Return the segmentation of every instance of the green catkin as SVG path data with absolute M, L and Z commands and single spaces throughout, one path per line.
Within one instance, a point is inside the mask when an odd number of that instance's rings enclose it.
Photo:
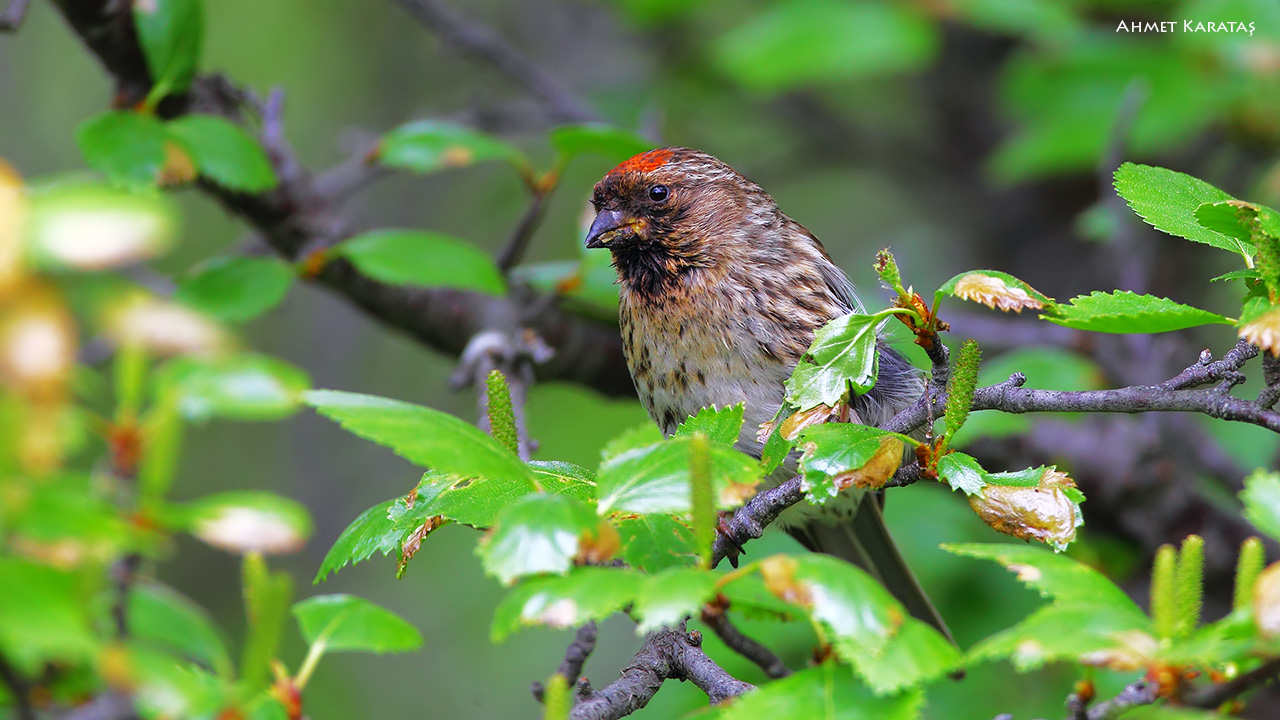
M 1250 230 L 1250 238 L 1256 248 L 1255 265 L 1268 292 L 1269 301 L 1273 305 L 1280 304 L 1280 240 L 1264 231 L 1257 215 L 1257 210 L 1241 206 L 1238 210 L 1238 217 Z
M 1197 535 L 1189 535 L 1183 542 L 1177 565 L 1175 576 L 1175 597 L 1177 604 L 1177 619 L 1174 631 L 1176 637 L 1188 637 L 1193 633 L 1199 624 L 1202 606 L 1204 555 L 1204 539 Z
M 715 538 L 717 521 L 712 486 L 709 440 L 705 434 L 698 432 L 691 437 L 690 454 L 690 499 L 695 543 L 699 553 L 700 564 L 704 567 L 709 567 Z
M 980 348 L 974 340 L 968 340 L 962 346 L 958 354 L 958 358 L 954 366 L 948 390 L 948 399 L 945 411 L 946 429 L 946 438 L 947 443 L 964 424 L 971 409 L 981 358 Z
M 906 295 L 906 291 L 902 284 L 900 272 L 892 253 L 886 248 L 878 252 L 874 267 L 882 282 L 900 296 Z
M 1233 602 L 1233 609 L 1237 611 L 1246 609 L 1252 606 L 1254 589 L 1257 579 L 1265 565 L 1265 549 L 1260 539 L 1256 537 L 1250 537 L 1243 542 L 1241 546 L 1236 571 Z
M 549 679 L 546 685 L 543 697 L 544 709 L 543 720 L 567 720 L 572 706 L 572 700 L 566 676 L 556 672 Z
M 518 454 L 518 436 L 509 388 L 501 371 L 494 369 L 487 377 L 487 413 L 492 436 L 507 448 L 514 454 Z
M 1174 546 L 1166 544 L 1161 546 L 1156 553 L 1152 575 L 1150 598 L 1151 612 L 1159 639 L 1171 639 L 1174 635 L 1177 623 L 1177 604 L 1175 594 L 1175 576 L 1177 567 L 1178 553 Z

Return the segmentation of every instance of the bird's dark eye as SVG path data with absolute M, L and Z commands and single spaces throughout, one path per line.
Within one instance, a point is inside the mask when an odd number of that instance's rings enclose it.
M 649 196 L 652 201 L 657 202 L 663 202 L 669 197 L 669 189 L 664 185 L 655 185 L 649 189 Z

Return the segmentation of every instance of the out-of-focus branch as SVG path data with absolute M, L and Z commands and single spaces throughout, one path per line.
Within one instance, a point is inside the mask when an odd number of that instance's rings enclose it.
M 489 27 L 459 15 L 437 0 L 393 0 L 415 19 L 435 33 L 442 41 L 460 51 L 483 61 L 544 102 L 559 122 L 586 122 L 599 119 L 588 103 L 506 41 Z
M 460 355 L 471 337 L 492 327 L 494 318 L 508 318 L 511 325 L 529 328 L 557 352 L 548 362 L 535 368 L 539 379 L 574 381 L 610 396 L 632 396 L 635 390 L 623 359 L 620 338 L 615 327 L 586 319 L 540 304 L 533 308 L 526 298 L 496 296 L 445 288 L 410 288 L 383 284 L 360 274 L 350 263 L 338 258 L 323 265 L 313 278 L 377 319 L 444 353 Z M 302 260 L 307 249 L 330 246 L 354 232 L 356 223 L 339 211 L 297 159 L 279 129 L 279 121 L 264 108 L 262 141 L 281 183 L 273 191 L 251 195 L 232 191 L 203 181 L 199 189 L 220 202 L 232 214 L 248 222 L 276 252 L 288 261 Z M 128 4 L 103 0 L 53 0 L 76 33 L 97 56 L 117 83 L 117 104 L 128 106 L 142 99 L 152 84 L 133 27 Z M 160 111 L 165 117 L 200 111 L 240 120 L 247 95 L 219 76 L 200 76 L 185 96 L 162 101 Z
M 505 274 L 520 261 L 545 213 L 547 201 L 557 185 L 558 179 L 554 173 L 535 181 L 531 200 L 529 205 L 513 232 L 511 237 L 496 259 L 496 266 Z
M 526 330 L 512 329 L 507 331 L 492 329 L 474 335 L 461 356 L 451 382 L 455 388 L 473 386 L 477 389 L 479 408 L 479 425 L 482 430 L 490 431 L 488 397 L 485 391 L 487 378 L 494 369 L 498 370 L 503 374 L 508 387 L 518 435 L 518 453 L 522 459 L 528 460 L 534 448 L 528 434 L 525 409 L 528 387 L 533 384 L 534 366 L 551 358 L 551 350 L 534 334 Z
M 29 4 L 29 0 L 10 0 L 8 5 L 0 16 L 0 32 L 15 32 L 21 25 Z
M 36 714 L 29 697 L 30 683 L 18 673 L 16 669 L 12 667 L 4 656 L 0 654 L 0 680 L 8 689 L 14 703 L 14 711 L 16 720 L 36 720 Z
M 1280 658 L 1273 658 L 1253 670 L 1243 673 L 1228 681 L 1197 689 L 1186 694 L 1183 699 L 1187 705 L 1207 709 L 1213 709 L 1256 687 L 1275 679 L 1280 673 Z
M 726 614 L 730 602 L 722 596 L 714 602 L 707 604 L 702 610 L 701 619 L 730 649 L 756 664 L 770 678 L 778 679 L 791 675 L 791 671 L 776 654 L 754 639 L 742 633 L 728 618 Z
M 602 689 L 582 693 L 570 714 L 571 720 L 615 720 L 626 716 L 645 706 L 666 679 L 689 680 L 706 693 L 710 702 L 716 704 L 754 689 L 752 685 L 733 678 L 701 650 L 701 635 L 696 632 L 686 632 L 682 624 L 678 627 L 660 629 L 646 636 L 641 648 L 622 671 L 619 679 Z

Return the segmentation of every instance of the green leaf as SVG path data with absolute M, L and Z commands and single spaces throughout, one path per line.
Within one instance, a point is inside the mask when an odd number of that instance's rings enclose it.
M 624 160 L 653 148 L 653 143 L 631 131 L 617 126 L 595 123 L 560 126 L 551 130 L 549 138 L 551 145 L 566 159 L 585 154 L 593 154 L 620 161 Z
M 645 582 L 644 576 L 627 569 L 586 566 L 577 568 L 567 575 L 533 577 L 522 582 L 508 593 L 495 610 L 491 634 L 494 642 L 500 642 L 514 632 L 524 627 L 542 625 L 558 628 L 574 627 L 590 620 L 600 620 L 632 603 Z
M 100 182 L 71 181 L 33 189 L 29 192 L 30 210 L 26 227 L 26 248 L 35 264 L 42 267 L 96 270 L 122 266 L 154 258 L 169 250 L 179 233 L 179 216 L 168 197 L 150 189 L 111 186 Z
M 221 676 L 230 679 L 234 674 L 234 668 L 222 637 L 206 611 L 189 599 L 169 587 L 153 583 L 138 583 L 129 595 L 128 610 L 131 635 L 136 639 L 182 653 L 205 664 Z
M 1084 603 L 1061 603 L 1042 607 L 1015 626 L 983 640 L 970 651 L 970 659 L 975 662 L 1009 658 L 1020 672 L 1035 669 L 1048 662 L 1067 660 L 1078 662 L 1088 659 L 1090 664 L 1100 664 L 1130 670 L 1146 666 L 1146 661 L 1154 658 L 1157 647 L 1150 621 L 1145 616 L 1116 611 L 1111 605 Z
M 326 555 L 313 582 L 317 584 L 326 579 L 329 574 L 349 564 L 353 565 L 366 559 L 378 552 L 385 556 L 400 547 L 402 533 L 388 520 L 388 510 L 403 498 L 396 498 L 376 505 L 362 512 L 340 535 Z
M 976 459 L 969 455 L 958 452 L 952 452 L 939 459 L 937 465 L 939 479 L 948 484 L 953 490 L 957 489 L 962 490 L 968 495 L 980 494 L 983 487 L 987 486 L 986 477 L 987 473 L 981 466 Z
M 271 573 L 261 555 L 249 553 L 242 563 L 242 581 L 248 632 L 244 642 L 240 667 L 240 679 L 251 692 L 265 686 L 269 683 L 270 664 L 276 653 L 293 592 L 292 581 L 288 573 L 283 571 Z
M 276 174 L 266 154 L 256 139 L 238 125 L 224 118 L 206 114 L 192 114 L 182 116 L 167 123 L 166 130 L 186 151 L 202 175 L 228 189 L 249 193 L 262 193 L 275 187 L 279 183 Z
M 418 488 L 421 505 L 415 512 L 420 521 L 431 515 L 441 515 L 456 522 L 478 528 L 487 528 L 493 525 L 501 512 L 514 503 L 535 493 L 535 487 L 526 480 L 511 478 L 463 478 L 453 475 L 427 472 Z M 595 486 L 591 480 L 575 475 L 578 470 L 589 475 L 585 469 L 566 463 L 530 463 L 529 468 L 542 490 L 549 494 L 560 495 L 585 503 L 593 503 Z
M 538 494 L 524 498 L 507 507 L 498 517 L 490 535 L 486 537 L 478 549 L 485 569 L 505 584 L 509 584 L 519 577 L 543 573 L 564 574 L 572 567 L 574 558 L 578 555 L 583 534 L 596 531 L 600 521 L 587 504 L 566 496 Z
M 585 502 L 594 502 L 596 482 L 594 472 L 584 467 L 569 462 L 553 461 L 530 461 L 528 464 L 539 484 L 546 492 L 570 496 Z
M 392 130 L 383 136 L 374 156 L 377 161 L 386 166 L 422 173 L 429 173 L 448 168 L 456 168 L 493 160 L 503 160 L 521 169 L 528 168 L 528 162 L 517 148 L 481 132 L 455 123 L 432 120 L 409 122 Z
M 204 31 L 203 7 L 201 0 L 149 0 L 132 3 L 132 15 L 149 72 L 154 84 L 165 94 L 184 92 L 194 79 L 202 48 Z
M 188 663 L 173 655 L 141 644 L 125 645 L 118 660 L 128 671 L 137 708 L 137 716 L 144 718 L 170 718 L 213 717 L 231 701 L 224 680 Z
M 396 614 L 365 599 L 345 594 L 335 594 L 312 597 L 292 605 L 292 613 L 298 622 L 302 633 L 308 643 L 322 643 L 327 651 L 361 651 L 379 653 L 407 652 L 419 649 L 423 641 L 421 634 L 414 626 Z
M 696 433 L 703 433 L 713 442 L 731 445 L 737 442 L 744 420 L 744 403 L 740 403 L 721 410 L 713 406 L 703 408 L 695 415 L 684 420 L 674 433 L 676 437 L 690 436 Z
M 1231 320 L 1221 315 L 1175 302 L 1169 299 L 1117 290 L 1109 293 L 1094 291 L 1091 295 L 1074 297 L 1069 303 L 1056 305 L 1056 314 L 1043 316 L 1048 320 L 1057 324 L 1076 329 L 1112 333 L 1158 333 L 1184 329 L 1209 324 L 1232 324 Z
M 648 577 L 643 587 L 637 594 L 633 608 L 639 618 L 638 633 L 643 634 L 662 627 L 676 625 L 687 616 L 697 616 L 702 606 L 715 598 L 717 576 L 704 570 L 685 568 L 673 568 Z
M 818 719 L 827 720 L 916 720 L 924 703 L 924 695 L 919 692 L 907 692 L 890 696 L 877 696 L 867 687 L 857 682 L 847 667 L 828 661 L 763 686 L 738 698 L 712 716 L 717 720 L 759 720 L 765 718 L 780 720 Z
M 1240 494 L 1240 498 L 1244 505 L 1244 515 L 1258 530 L 1275 540 L 1280 540 L 1280 472 L 1267 472 L 1259 469 L 1245 479 L 1245 488 Z
M 91 596 L 92 587 L 85 585 L 82 576 L 25 560 L 11 557 L 0 557 L 0 613 L 0 647 L 4 648 L 7 660 L 28 677 L 38 675 L 46 662 L 76 663 L 92 660 L 97 652 L 98 644 L 91 623 L 86 601 Z
M 714 62 L 740 84 L 753 90 L 776 91 L 807 84 L 897 73 L 925 67 L 937 52 L 938 38 L 933 24 L 909 7 L 885 3 L 826 3 L 815 0 L 791 0 L 770 7 L 722 35 L 712 46 Z
M 454 416 L 429 408 L 379 397 L 331 390 L 317 390 L 304 393 L 305 402 L 355 435 L 390 448 L 410 462 L 460 476 L 517 479 L 533 482 L 533 473 L 525 463 L 482 431 Z
M 786 382 L 786 401 L 801 410 L 808 410 L 820 404 L 834 406 L 843 399 L 848 399 L 851 384 L 854 396 L 864 394 L 874 385 L 878 366 L 878 354 L 876 350 L 876 330 L 883 321 L 882 317 L 854 312 L 829 322 L 816 332 L 814 341 Z
M 470 243 L 441 234 L 423 231 L 390 229 L 366 233 L 344 241 L 334 248 L 334 254 L 347 258 L 363 274 L 387 284 L 431 287 L 447 287 L 501 295 L 506 292 L 505 282 L 489 255 Z
M 130 184 L 147 185 L 156 183 L 166 158 L 165 144 L 166 138 L 163 124 L 153 115 L 131 111 L 112 111 L 95 116 L 84 121 L 76 128 L 76 140 L 86 163 L 91 167 L 104 173 L 111 179 Z
M 1005 544 L 964 543 L 942 545 L 943 549 L 958 555 L 993 560 L 1017 575 L 1018 580 L 1038 591 L 1042 596 L 1063 604 L 1084 604 L 1108 607 L 1116 614 L 1126 616 L 1131 623 L 1147 621 L 1145 615 L 1126 593 L 1097 571 L 1064 555 L 1032 546 Z
M 1236 200 L 1226 200 L 1200 205 L 1195 212 L 1196 220 L 1204 227 L 1243 242 L 1251 244 L 1255 223 L 1259 229 L 1273 237 L 1280 236 L 1280 213 L 1273 209 L 1262 205 Z
M 800 463 L 806 495 L 812 504 L 821 505 L 849 487 L 878 490 L 891 478 L 901 464 L 903 457 L 904 441 L 911 443 L 905 437 L 867 426 L 840 423 L 819 425 L 802 430 L 800 446 L 804 451 Z
M 897 633 L 890 641 L 883 654 L 877 657 L 863 654 L 853 656 L 850 660 L 858 673 L 878 695 L 896 693 L 932 681 L 957 668 L 962 658 L 960 650 L 931 626 L 913 617 L 907 617 Z
M 905 611 L 880 583 L 855 566 L 832 557 L 814 554 L 801 556 L 773 556 L 757 563 L 767 587 L 774 595 L 803 611 L 822 628 L 823 634 L 841 659 L 852 663 L 858 655 L 880 657 L 906 617 Z
M 1145 38 L 1111 34 L 1104 43 L 1086 36 L 1050 49 L 1025 45 L 1001 64 L 1000 101 L 1018 129 L 991 159 L 990 167 L 1001 181 L 1012 182 L 1054 173 L 1092 171 L 1102 162 L 1125 104 L 1137 109 L 1125 134 L 1126 148 L 1136 154 L 1157 155 L 1186 145 L 1220 117 L 1230 94 L 1212 70 L 1191 53 L 1175 51 L 1171 42 L 1144 42 Z M 1016 11 L 1006 11 L 1005 17 L 1013 17 Z
M 1196 214 L 1201 205 L 1235 199 L 1226 193 L 1192 176 L 1162 168 L 1125 162 L 1115 171 L 1115 186 L 1117 191 L 1128 203 L 1132 209 L 1148 223 L 1166 233 L 1240 254 L 1250 259 L 1256 250 L 1250 242 L 1207 228 L 1198 221 Z
M 640 513 L 685 512 L 690 510 L 691 472 L 693 437 L 684 436 L 630 450 L 609 458 L 602 463 L 597 480 L 598 490 L 598 513 L 603 514 L 620 511 Z M 740 504 L 753 494 L 753 490 L 761 475 L 759 464 L 754 458 L 725 445 L 709 445 L 707 452 L 717 507 L 724 509 Z
M 202 264 L 179 280 L 175 293 L 177 300 L 217 319 L 230 322 L 242 322 L 252 319 L 273 308 L 283 300 L 293 282 L 294 274 L 287 265 L 275 258 L 261 257 L 232 256 L 213 259 Z
M 218 418 L 245 421 L 282 419 L 294 413 L 302 402 L 303 394 L 310 386 L 310 380 L 303 371 L 278 359 L 251 353 L 209 357 L 187 356 L 170 361 L 158 373 L 155 380 L 158 395 L 172 397 L 182 415 L 195 420 Z
M 1226 281 L 1239 279 L 1251 281 L 1261 279 L 1260 271 L 1255 268 L 1246 268 L 1230 271 L 1211 278 L 1210 282 Z
M 667 569 L 694 566 L 698 561 L 698 554 L 691 529 L 687 523 L 674 515 L 656 513 L 621 518 L 616 526 L 622 545 L 623 559 L 628 566 L 653 574 Z
M 179 509 L 179 526 L 210 545 L 235 553 L 246 554 L 251 553 L 274 554 L 295 552 L 310 538 L 313 528 L 309 513 L 303 505 L 291 499 L 265 491 L 228 491 L 206 496 L 187 503 Z

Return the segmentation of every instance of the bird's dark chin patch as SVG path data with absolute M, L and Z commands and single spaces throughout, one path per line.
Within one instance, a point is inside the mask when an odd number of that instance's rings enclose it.
M 613 246 L 613 264 L 621 280 L 630 290 L 641 298 L 649 300 L 659 298 L 679 285 L 683 274 L 689 271 L 692 267 L 683 267 L 678 257 L 662 244 L 635 238 L 630 241 Z

